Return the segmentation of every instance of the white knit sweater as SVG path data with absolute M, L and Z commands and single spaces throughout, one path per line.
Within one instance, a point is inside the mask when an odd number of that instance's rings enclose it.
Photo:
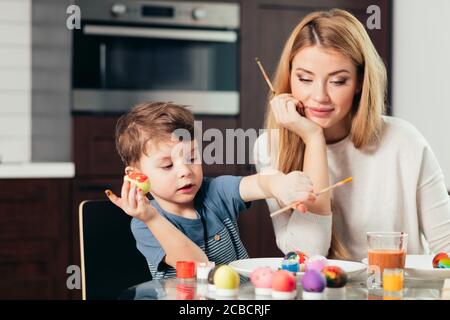
M 333 190 L 332 199 L 332 215 L 324 216 L 311 213 L 304 213 L 297 212 L 280 214 L 272 219 L 278 247 L 285 253 L 292 250 L 301 250 L 310 254 L 326 255 L 330 247 L 332 224 L 335 224 L 336 231 L 350 255 L 350 259 L 358 261 L 367 256 L 366 231 L 402 231 L 408 234 L 407 254 L 423 254 L 444 251 L 450 252 L 450 199 L 447 192 L 442 171 L 429 145 L 421 134 L 409 123 L 398 118 L 384 116 L 381 142 L 359 149 L 355 148 L 349 137 L 334 144 L 327 145 L 330 184 L 351 176 L 352 182 Z M 254 155 L 257 171 L 272 170 L 268 156 L 267 137 L 266 133 L 259 137 L 255 144 Z M 279 208 L 274 199 L 267 199 L 271 213 Z

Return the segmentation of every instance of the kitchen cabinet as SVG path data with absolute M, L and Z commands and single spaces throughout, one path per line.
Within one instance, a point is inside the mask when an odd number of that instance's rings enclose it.
M 70 179 L 6 179 L 0 181 L 0 245 L 0 299 L 63 299 L 68 298 L 69 292 L 66 286 L 67 270 L 69 258 L 69 249 L 70 209 Z
M 76 177 L 107 176 L 115 176 L 120 175 L 123 170 L 123 166 L 119 156 L 116 151 L 115 146 L 115 125 L 119 116 L 107 115 L 95 115 L 93 116 L 77 116 L 73 117 L 73 152 L 76 171 Z

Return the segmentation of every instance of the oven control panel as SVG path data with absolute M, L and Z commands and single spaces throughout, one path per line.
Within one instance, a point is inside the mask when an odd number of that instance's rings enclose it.
M 217 3 L 201 2 L 179 1 L 108 1 L 100 1 L 80 0 L 76 2 L 80 7 L 83 20 L 128 23 L 153 24 L 194 27 L 204 27 L 224 29 L 239 29 L 240 21 L 240 8 L 238 3 Z

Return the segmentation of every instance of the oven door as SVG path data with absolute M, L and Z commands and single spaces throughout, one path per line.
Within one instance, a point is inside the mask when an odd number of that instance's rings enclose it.
M 169 101 L 192 106 L 193 113 L 235 115 L 239 113 L 238 73 L 239 69 L 238 56 L 238 33 L 234 30 L 218 30 L 170 28 L 91 24 L 86 23 L 81 30 L 76 31 L 74 37 L 73 72 L 73 111 L 121 112 L 142 101 Z

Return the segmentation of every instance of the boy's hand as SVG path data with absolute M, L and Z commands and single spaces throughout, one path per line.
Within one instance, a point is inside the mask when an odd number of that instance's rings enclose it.
M 271 192 L 275 198 L 277 198 L 282 204 L 284 206 L 295 204 L 297 211 L 306 212 L 308 203 L 312 203 L 315 201 L 316 197 L 313 190 L 313 185 L 309 177 L 301 171 L 294 171 L 284 175 L 283 173 L 277 174 L 271 186 Z
M 124 180 L 122 187 L 121 194 L 120 198 L 115 195 L 112 191 L 106 190 L 105 192 L 108 197 L 115 205 L 119 207 L 129 215 L 138 219 L 144 222 L 146 222 L 153 218 L 157 213 L 156 209 L 153 207 L 148 199 L 141 190 L 137 188 L 135 184 L 128 181 Z

